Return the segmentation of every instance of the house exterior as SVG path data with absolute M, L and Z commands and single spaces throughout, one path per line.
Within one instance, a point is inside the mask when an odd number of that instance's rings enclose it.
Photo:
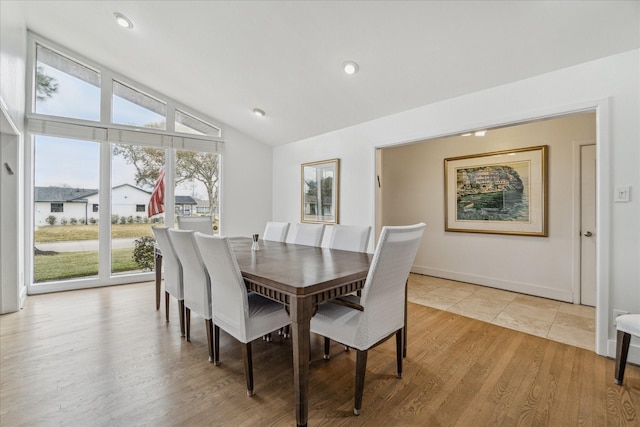
M 65 187 L 35 187 L 34 198 L 34 218 L 36 226 L 59 225 L 66 223 L 76 223 L 88 224 L 97 223 L 98 218 L 100 193 L 97 189 L 85 189 Z M 129 184 L 123 184 L 112 188 L 111 197 L 112 222 L 117 215 L 119 223 L 121 218 L 132 218 L 135 222 L 148 221 L 147 210 L 151 192 L 139 188 Z M 176 213 L 180 215 L 191 215 L 195 213 L 194 207 L 198 203 L 190 196 L 175 196 Z M 51 216 L 55 217 L 55 222 L 51 225 L 47 219 Z
M 175 195 L 175 213 L 178 215 L 187 216 L 191 216 L 196 214 L 196 208 L 197 204 L 196 200 L 189 196 L 183 196 Z
M 64 218 L 67 222 L 73 218 L 80 222 L 84 219 L 84 223 L 88 223 L 91 216 L 91 207 L 90 200 L 97 200 L 98 196 L 98 189 L 86 189 L 62 187 L 35 187 L 34 196 L 34 221 L 36 226 L 40 226 L 49 225 L 46 219 L 52 216 L 56 218 L 54 225 L 60 224 Z

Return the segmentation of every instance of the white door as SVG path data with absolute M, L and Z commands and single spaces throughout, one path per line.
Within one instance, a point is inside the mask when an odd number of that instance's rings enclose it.
M 582 305 L 596 306 L 596 145 L 585 145 L 581 147 L 581 172 L 580 176 L 581 196 L 581 232 L 580 245 L 581 249 L 580 268 L 580 301 Z

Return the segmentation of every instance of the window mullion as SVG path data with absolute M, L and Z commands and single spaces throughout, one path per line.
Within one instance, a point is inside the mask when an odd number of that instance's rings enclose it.
M 100 119 L 101 123 L 105 124 L 109 124 L 113 121 L 111 120 L 112 112 L 112 102 L 113 80 L 113 75 L 110 71 L 105 69 L 101 71 L 101 88 L 100 111 Z
M 99 262 L 98 276 L 101 281 L 107 280 L 111 274 L 111 181 L 112 183 L 111 174 L 111 144 L 107 142 L 102 142 L 100 149 L 100 161 L 99 216 L 99 250 L 98 254 Z

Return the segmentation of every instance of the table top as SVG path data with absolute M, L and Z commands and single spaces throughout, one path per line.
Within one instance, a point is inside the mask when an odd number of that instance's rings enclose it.
M 352 282 L 366 279 L 373 254 L 338 250 L 270 241 L 259 240 L 260 248 L 256 251 L 251 250 L 252 238 L 233 237 L 229 239 L 237 259 L 243 278 L 255 281 L 288 294 L 300 297 L 309 295 L 342 285 L 346 282 Z

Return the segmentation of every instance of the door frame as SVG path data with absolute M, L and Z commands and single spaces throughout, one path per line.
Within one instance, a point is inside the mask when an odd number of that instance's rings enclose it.
M 581 224 L 581 149 L 583 146 L 596 145 L 596 163 L 598 160 L 598 146 L 596 139 L 572 140 L 573 160 L 573 169 L 572 190 L 573 198 L 572 202 L 573 206 L 573 210 L 572 226 L 574 231 L 572 245 L 573 258 L 572 263 L 572 275 L 573 279 L 572 290 L 572 302 L 575 304 L 581 304 Z M 600 200 L 598 188 L 596 184 L 596 212 Z M 598 276 L 599 266 L 596 258 L 596 284 L 598 281 Z M 596 289 L 596 310 L 598 306 L 598 298 Z M 596 182 L 598 175 L 598 168 L 596 164 Z M 596 240 L 598 237 L 598 233 L 596 233 Z
M 598 355 L 615 357 L 615 336 L 609 338 L 609 327 L 612 317 L 610 305 L 610 241 L 611 227 L 610 223 L 611 213 L 611 178 L 610 174 L 611 156 L 610 125 L 610 97 L 587 99 L 570 104 L 552 105 L 535 110 L 517 113 L 512 116 L 489 118 L 471 123 L 455 121 L 447 127 L 415 136 L 381 142 L 372 147 L 373 153 L 371 163 L 374 173 L 371 186 L 374 203 L 374 214 L 373 223 L 378 220 L 379 212 L 375 211 L 376 193 L 374 185 L 378 185 L 375 176 L 376 168 L 375 149 L 385 148 L 464 133 L 476 129 L 510 125 L 570 114 L 588 111 L 596 111 L 596 190 L 598 197 L 596 209 L 598 233 L 596 235 L 596 318 L 595 351 Z

